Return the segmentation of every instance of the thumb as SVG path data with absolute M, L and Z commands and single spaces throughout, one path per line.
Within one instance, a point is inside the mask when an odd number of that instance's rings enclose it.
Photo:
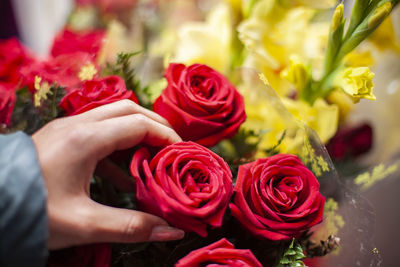
M 92 210 L 93 214 L 93 220 L 94 226 L 91 231 L 88 242 L 93 243 L 111 242 L 120 243 L 132 243 L 152 241 L 167 241 L 180 239 L 184 237 L 184 231 L 170 226 L 162 219 L 156 216 L 139 211 L 116 208 L 106 206 L 93 202 L 94 206 Z

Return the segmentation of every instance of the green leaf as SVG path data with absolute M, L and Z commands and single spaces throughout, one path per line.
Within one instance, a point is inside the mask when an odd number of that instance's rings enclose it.
M 116 64 L 107 63 L 105 68 L 103 71 L 103 75 L 117 75 L 123 78 L 125 82 L 126 86 L 128 90 L 132 90 L 137 97 L 140 105 L 150 109 L 152 105 L 151 98 L 151 93 L 148 87 L 143 87 L 140 82 L 135 75 L 135 69 L 131 65 L 131 59 L 135 56 L 142 52 L 139 51 L 138 52 L 126 53 L 121 52 L 117 54 Z
M 277 267 L 290 267 L 305 266 L 305 264 L 300 260 L 304 258 L 305 258 L 301 245 L 298 243 L 294 243 L 295 239 L 293 239 L 285 253 L 283 255 Z

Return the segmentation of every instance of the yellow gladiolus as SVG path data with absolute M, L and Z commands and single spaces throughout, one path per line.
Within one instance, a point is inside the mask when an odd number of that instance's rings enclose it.
M 243 88 L 240 89 L 244 95 L 247 118 L 242 127 L 252 130 L 261 134 L 262 136 L 257 157 L 265 156 L 262 151 L 270 148 L 277 144 L 282 135 L 285 129 L 287 133 L 280 147 L 280 152 L 291 153 L 296 152 L 299 147 L 303 142 L 304 137 L 299 129 L 295 128 L 288 128 L 287 122 L 285 122 L 285 118 L 276 110 L 272 104 L 267 102 L 258 95 L 258 100 L 252 92 L 250 88 L 243 91 Z M 284 105 L 292 115 L 316 131 L 322 142 L 326 142 L 336 133 L 339 113 L 337 105 L 329 105 L 322 99 L 318 99 L 312 107 L 307 103 L 303 101 L 286 98 L 281 98 Z
M 230 56 L 232 33 L 232 20 L 229 6 L 226 4 L 220 4 L 210 13 L 205 22 L 191 22 L 184 25 L 180 28 L 178 34 L 179 40 L 175 55 L 172 59 L 172 61 L 184 63 L 188 65 L 195 63 L 205 64 L 223 73 L 228 71 L 230 63 Z
M 391 49 L 397 52 L 398 53 L 400 53 L 400 39 L 396 37 L 393 23 L 392 18 L 392 16 L 387 17 L 382 23 L 370 37 L 369 40 L 380 50 Z
M 287 80 L 293 84 L 294 84 L 298 91 L 301 91 L 306 87 L 310 80 L 310 76 L 305 65 L 302 62 L 298 56 L 294 55 L 293 54 L 290 58 L 289 62 L 289 66 L 284 69 L 281 73 L 281 77 Z
M 342 90 L 353 98 L 356 103 L 362 98 L 371 100 L 375 100 L 376 98 L 373 93 L 373 89 L 374 85 L 372 80 L 374 76 L 374 73 L 370 71 L 369 67 L 349 67 L 340 71 L 338 75 L 335 78 L 334 82 L 334 86 L 342 89 Z
M 353 98 L 341 90 L 334 90 L 328 95 L 327 100 L 331 103 L 336 105 L 339 109 L 339 113 L 340 119 L 341 121 L 345 119 L 350 112 L 354 109 L 354 103 Z
M 351 52 L 344 57 L 344 64 L 349 67 L 361 67 L 370 66 L 374 65 L 375 61 L 371 54 L 370 50 L 360 51 L 356 49 Z

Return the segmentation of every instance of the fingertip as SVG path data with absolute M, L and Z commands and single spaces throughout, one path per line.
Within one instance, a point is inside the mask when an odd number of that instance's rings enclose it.
M 153 228 L 151 234 L 149 238 L 149 241 L 169 241 L 182 239 L 184 237 L 185 233 L 184 231 L 167 225 L 158 225 Z

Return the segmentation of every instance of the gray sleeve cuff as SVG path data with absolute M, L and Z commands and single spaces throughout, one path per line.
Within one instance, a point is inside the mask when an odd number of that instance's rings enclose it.
M 46 208 L 46 191 L 34 144 L 29 136 L 21 132 L 8 135 L 0 135 L 0 266 L 45 266 L 48 252 L 47 248 L 48 226 Z

